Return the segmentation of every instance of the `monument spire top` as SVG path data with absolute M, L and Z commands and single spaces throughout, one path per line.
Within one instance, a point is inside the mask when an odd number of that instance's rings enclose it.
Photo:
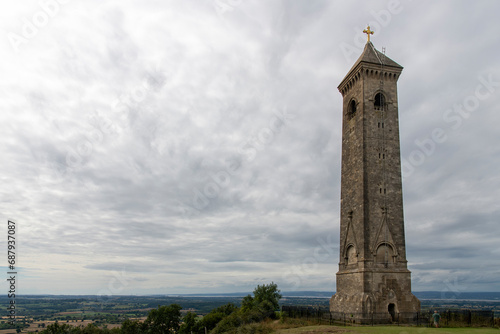
M 374 33 L 374 31 L 370 30 L 370 26 L 368 24 L 367 29 L 363 30 L 364 31 L 362 32 L 367 34 L 367 42 L 370 42 L 370 35 L 373 35 Z

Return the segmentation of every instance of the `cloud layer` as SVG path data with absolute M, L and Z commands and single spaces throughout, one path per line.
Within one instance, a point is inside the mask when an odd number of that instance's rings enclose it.
M 405 67 L 398 85 L 403 170 L 407 250 L 414 290 L 471 291 L 498 291 L 500 216 L 498 201 L 500 155 L 497 131 L 500 78 L 497 55 L 500 38 L 493 28 L 499 6 L 491 3 L 429 3 L 373 1 L 367 4 L 320 1 L 299 2 L 215 1 L 110 1 L 58 1 L 10 3 L 2 15 L 3 34 L 0 93 L 4 105 L 0 121 L 3 136 L 1 206 L 2 217 L 17 221 L 20 293 L 93 294 L 230 292 L 250 290 L 257 284 L 276 281 L 282 290 L 335 290 L 338 253 L 340 191 L 341 97 L 336 87 L 361 52 L 365 39 L 361 32 L 368 21 L 375 33 L 371 40 L 380 51 L 385 45 L 387 55 Z

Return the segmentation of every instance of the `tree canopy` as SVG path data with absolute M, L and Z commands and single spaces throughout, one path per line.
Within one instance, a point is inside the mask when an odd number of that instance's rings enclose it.
M 128 319 L 123 322 L 121 328 L 108 329 L 99 327 L 92 323 L 82 328 L 56 322 L 48 326 L 39 333 L 46 334 L 109 334 L 113 333 L 130 334 L 148 333 L 153 334 L 171 334 L 175 333 L 184 334 L 204 334 L 206 330 L 213 334 L 230 332 L 238 330 L 240 326 L 260 322 L 265 319 L 277 317 L 275 311 L 279 309 L 279 301 L 282 296 L 275 282 L 269 284 L 258 285 L 253 292 L 253 296 L 248 295 L 243 298 L 240 308 L 231 303 L 215 308 L 199 320 L 196 313 L 189 312 L 181 319 L 181 306 L 177 304 L 165 305 L 149 311 L 147 318 L 144 322 Z

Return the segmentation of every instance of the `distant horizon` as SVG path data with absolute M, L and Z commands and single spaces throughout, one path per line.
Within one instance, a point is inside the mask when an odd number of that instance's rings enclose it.
M 153 294 L 117 294 L 109 295 L 106 297 L 131 296 L 155 296 L 174 297 L 176 296 L 187 297 L 243 297 L 253 292 L 251 291 L 245 292 L 244 290 L 240 292 L 224 293 L 169 293 L 161 294 L 157 293 Z M 305 291 L 281 291 L 282 297 L 328 297 L 328 294 L 332 295 L 337 291 L 303 290 Z M 500 291 L 462 291 L 459 293 L 446 298 L 431 298 L 432 299 L 454 300 L 469 299 L 471 298 L 460 298 L 468 295 L 487 294 L 492 294 L 494 295 L 492 300 L 496 300 L 500 298 Z M 69 296 L 67 297 L 75 296 L 98 297 L 103 295 L 95 294 L 54 294 L 48 293 L 46 294 L 18 294 L 19 297 L 26 296 L 55 296 L 60 297 Z M 439 294 L 443 297 L 443 293 L 445 293 L 444 297 L 446 297 L 446 292 L 435 290 L 428 290 L 426 291 L 412 291 L 412 293 L 420 295 L 425 294 Z M 484 299 L 485 295 L 480 297 Z

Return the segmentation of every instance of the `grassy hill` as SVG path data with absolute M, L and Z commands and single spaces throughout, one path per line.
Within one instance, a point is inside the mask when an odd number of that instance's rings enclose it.
M 365 327 L 361 327 L 347 328 L 343 327 L 320 325 L 322 326 L 310 326 L 279 330 L 274 333 L 279 334 L 303 334 L 336 333 L 368 334 L 499 334 L 500 330 L 493 328 L 438 328 L 412 327 L 383 326 Z

